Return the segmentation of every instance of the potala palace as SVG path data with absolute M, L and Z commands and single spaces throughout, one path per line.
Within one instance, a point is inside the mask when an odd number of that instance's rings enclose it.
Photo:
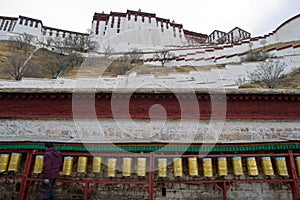
M 3 49 L 9 51 L 9 45 L 25 33 L 32 38 L 30 47 L 32 51 L 21 66 L 41 55 L 34 52 L 43 52 L 41 67 L 50 67 L 46 61 L 55 66 L 55 56 L 69 56 L 67 52 L 60 52 L 57 45 L 71 38 L 90 39 L 97 44 L 96 49 L 79 53 L 86 59 L 76 68 L 63 65 L 54 78 L 32 78 L 26 77 L 21 80 L 0 80 L 0 181 L 1 199 L 33 200 L 42 198 L 41 184 L 43 171 L 45 142 L 53 142 L 56 149 L 61 150 L 63 157 L 62 175 L 57 179 L 54 188 L 58 199 L 87 200 L 141 200 L 232 200 L 236 199 L 247 200 L 300 200 L 300 87 L 280 89 L 252 88 L 241 88 L 239 84 L 248 82 L 248 73 L 254 71 L 259 64 L 270 62 L 284 63 L 284 74 L 300 68 L 300 14 L 288 19 L 270 33 L 252 38 L 250 33 L 237 27 L 228 32 L 216 30 L 209 35 L 184 29 L 182 25 L 146 12 L 126 10 L 128 12 L 95 13 L 89 33 L 82 33 L 45 26 L 40 20 L 22 16 L 16 17 L 0 17 L 0 38 Z M 142 58 L 128 73 L 104 76 L 104 72 L 116 63 L 126 67 L 132 63 L 120 63 L 121 57 L 137 48 Z M 164 66 L 154 55 L 164 50 L 173 53 Z M 248 58 L 257 52 L 267 56 L 261 60 Z M 160 74 L 153 74 L 154 69 L 167 70 Z M 3 50 L 2 61 L 8 57 Z M 109 55 L 105 55 L 108 49 L 112 51 Z M 183 71 L 184 67 L 192 70 Z M 141 74 L 139 68 L 145 69 Z
M 237 27 L 227 33 L 220 31 L 215 31 L 209 35 L 198 33 L 183 29 L 183 25 L 172 22 L 168 19 L 159 18 L 155 14 L 129 10 L 125 13 L 113 12 L 109 14 L 99 13 L 95 13 L 92 22 L 90 34 L 81 33 L 44 26 L 41 20 L 33 19 L 28 17 L 20 16 L 18 18 L 6 17 L 0 17 L 0 29 L 2 38 L 10 39 L 10 37 L 14 37 L 14 34 L 21 34 L 26 33 L 35 37 L 39 40 L 45 40 L 50 37 L 55 40 L 62 40 L 67 37 L 91 37 L 103 46 L 110 45 L 119 50 L 127 50 L 131 48 L 150 48 L 170 46 L 174 46 L 197 45 L 207 43 L 230 43 L 239 41 L 243 39 L 250 38 L 250 33 L 247 32 Z
M 202 70 L 192 71 L 188 74 L 170 74 L 165 77 L 157 78 L 151 75 L 143 77 L 132 74 L 129 76 L 121 76 L 104 81 L 112 87 L 118 82 L 118 87 L 131 87 L 135 85 L 143 84 L 147 87 L 159 87 L 167 82 L 172 87 L 186 87 L 186 83 L 191 87 L 206 87 L 213 88 L 218 87 L 233 88 L 238 87 L 237 82 L 241 80 L 247 81 L 247 74 L 252 71 L 260 62 L 246 62 L 245 58 L 249 53 L 257 51 L 264 52 L 269 55 L 269 61 L 279 61 L 287 65 L 285 69 L 285 73 L 291 72 L 297 65 L 299 61 L 300 19 L 299 14 L 284 22 L 272 32 L 258 37 L 251 37 L 250 33 L 240 28 L 236 27 L 227 33 L 222 31 L 216 30 L 209 35 L 195 32 L 184 29 L 182 24 L 178 24 L 167 19 L 157 17 L 155 14 L 138 11 L 127 10 L 127 13 L 111 12 L 109 14 L 101 13 L 95 13 L 93 17 L 90 33 L 82 33 L 49 27 L 44 25 L 41 20 L 20 16 L 18 18 L 8 17 L 0 17 L 0 40 L 12 40 L 19 35 L 25 33 L 34 36 L 37 47 L 39 41 L 48 41 L 50 37 L 52 42 L 61 41 L 69 37 L 73 38 L 88 37 L 97 43 L 97 48 L 93 53 L 89 53 L 86 57 L 100 57 L 104 55 L 106 49 L 109 48 L 115 53 L 110 57 L 117 57 L 134 49 L 138 49 L 142 51 L 144 64 L 157 65 L 161 64 L 153 58 L 154 53 L 158 51 L 165 50 L 172 52 L 175 56 L 166 63 L 166 66 L 193 66 L 202 67 L 206 66 L 210 70 Z M 64 80 L 66 87 L 73 84 L 71 80 Z M 141 80 L 147 80 L 147 85 L 144 84 Z

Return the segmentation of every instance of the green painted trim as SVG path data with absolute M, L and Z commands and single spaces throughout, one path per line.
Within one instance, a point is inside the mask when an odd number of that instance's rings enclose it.
M 70 145 L 62 146 L 56 145 L 56 149 L 63 151 L 80 151 L 84 152 L 89 151 L 94 151 L 115 152 L 119 151 L 140 152 L 149 152 L 153 151 L 172 152 L 191 152 L 195 153 L 202 152 L 241 152 L 250 151 L 277 150 L 300 149 L 300 144 L 276 144 L 272 145 L 267 145 L 245 146 L 241 146 L 219 147 L 208 148 L 192 147 L 185 147 L 163 146 L 118 146 L 120 147 L 114 146 L 74 146 Z M 3 149 L 7 150 L 14 149 L 22 149 L 43 150 L 45 145 L 33 144 L 0 144 L 0 150 Z

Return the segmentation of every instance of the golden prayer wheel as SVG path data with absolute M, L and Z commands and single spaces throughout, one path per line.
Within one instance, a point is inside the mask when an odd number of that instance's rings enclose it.
M 43 170 L 44 156 L 42 155 L 37 155 L 35 158 L 35 160 L 33 172 L 35 174 L 39 174 L 43 172 Z
M 132 158 L 123 158 L 122 165 L 122 175 L 126 177 L 131 176 L 132 168 Z
M 296 163 L 297 171 L 298 172 L 298 176 L 300 176 L 300 156 L 297 156 L 295 159 Z
M 21 160 L 22 154 L 20 153 L 12 153 L 8 169 L 8 171 L 12 171 L 16 172 L 18 171 Z
M 234 175 L 239 176 L 240 176 L 244 175 L 243 171 L 242 160 L 240 156 L 236 156 L 232 158 L 233 169 Z
M 203 164 L 203 175 L 207 177 L 212 177 L 213 175 L 212 160 L 211 158 L 203 158 L 202 161 L 203 161 L 202 166 Z
M 0 157 L 0 173 L 2 173 L 6 171 L 8 166 L 10 154 L 1 154 Z
M 93 157 L 92 166 L 92 172 L 95 173 L 100 173 L 101 171 L 101 169 L 102 157 Z
M 87 171 L 87 164 L 88 158 L 84 156 L 79 156 L 78 160 L 77 171 L 77 172 L 82 173 L 86 173 Z
M 142 177 L 146 176 L 146 169 L 147 159 L 145 158 L 137 158 L 137 175 Z
M 175 177 L 181 177 L 183 175 L 182 162 L 182 158 L 173 158 L 173 162 L 174 174 Z
M 247 165 L 248 175 L 251 176 L 258 176 L 258 170 L 255 157 L 248 157 L 247 160 Z
M 288 176 L 288 172 L 286 162 L 285 157 L 276 157 L 275 160 L 277 172 L 279 176 Z
M 158 177 L 166 177 L 167 175 L 167 159 L 165 158 L 159 158 L 158 161 Z
M 66 175 L 70 175 L 72 174 L 73 166 L 73 157 L 69 156 L 65 157 L 64 156 L 63 170 L 63 174 Z
M 271 159 L 270 157 L 262 157 L 262 167 L 264 175 L 269 176 L 273 176 L 274 174 L 274 172 Z
M 219 157 L 218 160 L 218 175 L 221 176 L 227 176 L 228 174 L 227 164 L 227 160 L 226 157 Z
M 107 171 L 108 177 L 115 177 L 116 175 L 117 159 L 115 158 L 108 158 L 108 162 Z
M 197 176 L 199 175 L 198 170 L 198 166 L 197 157 L 189 157 L 188 159 L 188 163 L 189 175 L 192 176 Z

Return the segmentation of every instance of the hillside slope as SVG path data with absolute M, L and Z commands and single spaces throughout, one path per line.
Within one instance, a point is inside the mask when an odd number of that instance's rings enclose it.
M 138 74 L 151 74 L 155 76 L 164 76 L 170 73 L 188 73 L 189 71 L 206 70 L 210 70 L 209 66 L 200 68 L 192 66 L 171 66 L 165 67 L 149 65 L 145 65 L 141 63 L 133 65 L 128 62 L 114 60 L 107 58 L 101 58 L 90 58 L 80 63 L 80 62 L 68 67 L 61 75 L 62 78 L 75 78 L 79 76 L 84 77 L 96 77 L 100 76 L 113 77 L 120 75 L 128 74 L 135 71 Z M 44 49 L 38 49 L 34 54 L 28 67 L 24 75 L 27 78 L 44 78 L 49 79 L 53 77 L 61 67 L 65 65 L 69 57 Z M 13 68 L 9 60 L 10 56 L 21 54 L 24 54 L 24 51 L 17 48 L 15 43 L 10 41 L 0 41 L 0 79 L 12 80 L 11 72 Z M 300 71 L 299 69 L 290 74 L 285 76 L 279 84 L 278 88 L 295 88 L 300 89 Z M 35 48 L 31 45 L 28 49 L 27 58 Z M 243 87 L 263 87 L 258 84 L 250 84 Z
M 61 55 L 51 51 L 44 49 L 38 49 L 34 54 L 32 58 L 30 63 L 28 64 L 27 69 L 24 74 L 24 77 L 35 78 L 52 78 L 55 73 L 56 73 L 67 60 L 68 56 Z M 8 41 L 0 41 L 0 79 L 12 79 L 11 72 L 12 74 L 13 67 L 10 61 L 9 61 L 11 56 L 25 56 L 25 58 L 28 58 L 30 54 L 34 51 L 35 47 L 30 45 L 29 46 L 26 55 L 24 50 L 21 50 L 16 42 Z

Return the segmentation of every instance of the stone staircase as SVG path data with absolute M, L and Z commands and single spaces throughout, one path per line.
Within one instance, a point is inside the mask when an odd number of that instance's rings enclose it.
M 87 57 L 81 64 L 81 65 L 73 67 L 74 68 L 69 68 L 61 74 L 60 78 L 75 78 L 82 77 L 93 78 L 101 76 L 103 76 L 103 75 L 108 67 L 113 61 L 111 59 L 103 57 Z

